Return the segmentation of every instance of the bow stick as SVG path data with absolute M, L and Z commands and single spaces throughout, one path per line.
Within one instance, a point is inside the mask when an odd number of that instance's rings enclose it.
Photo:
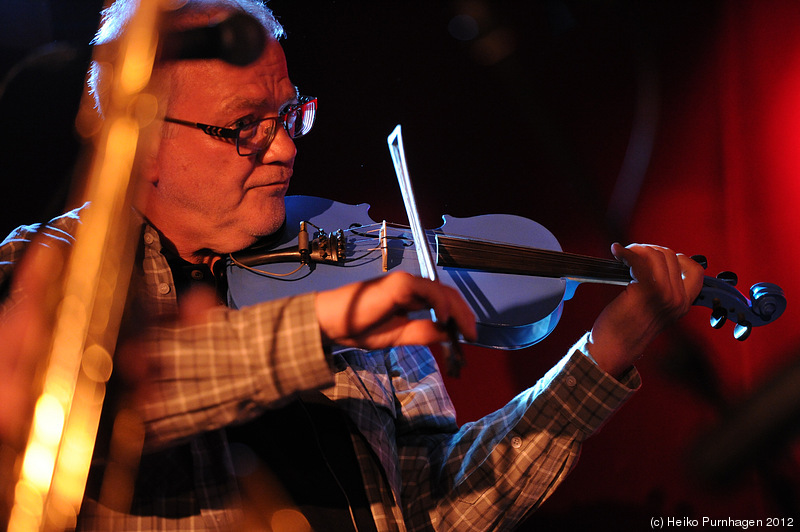
M 397 125 L 387 139 L 390 151 L 412 233 L 419 262 L 421 275 L 426 278 L 438 282 L 438 276 L 434 260 L 418 214 L 415 198 L 407 167 L 402 139 L 401 126 Z M 457 378 L 465 362 L 453 320 L 451 319 L 444 325 L 447 329 L 451 341 L 444 346 L 448 363 L 448 374 Z M 432 320 L 437 321 L 435 312 L 431 310 Z

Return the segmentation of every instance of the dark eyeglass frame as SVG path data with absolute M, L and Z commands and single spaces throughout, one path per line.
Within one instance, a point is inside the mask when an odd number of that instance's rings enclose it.
M 298 102 L 287 105 L 276 117 L 268 117 L 256 120 L 235 128 L 224 127 L 188 121 L 165 116 L 163 120 L 170 123 L 196 128 L 211 136 L 234 141 L 238 155 L 245 157 L 262 153 L 268 149 L 277 134 L 277 125 L 279 121 L 292 139 L 299 138 L 305 135 L 312 129 L 315 119 L 318 98 L 309 96 L 298 96 Z M 252 130 L 254 136 L 259 126 L 264 122 L 268 128 L 265 138 L 258 146 L 252 146 L 245 143 L 249 138 L 241 136 L 244 130 Z M 299 124 L 299 131 L 296 125 L 298 116 L 302 116 L 303 120 Z

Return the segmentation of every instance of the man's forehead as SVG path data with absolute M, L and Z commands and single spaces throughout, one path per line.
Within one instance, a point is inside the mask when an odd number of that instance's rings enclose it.
M 242 67 L 226 65 L 223 69 L 230 72 L 238 83 L 231 87 L 234 91 L 221 103 L 225 108 L 234 110 L 246 108 L 268 108 L 281 105 L 296 98 L 299 90 L 290 82 L 285 58 L 281 45 L 274 39 L 269 39 L 264 51 L 259 59 L 250 65 Z
M 220 23 L 232 15 L 240 12 L 231 7 L 225 6 L 204 6 L 169 12 L 161 21 L 161 27 L 162 31 L 180 31 L 211 26 Z
M 258 110 L 256 109 L 274 110 L 297 97 L 297 89 L 289 78 L 284 55 L 280 45 L 275 39 L 269 39 L 264 51 L 259 59 L 247 66 L 238 66 L 227 64 L 220 60 L 187 61 L 183 62 L 180 87 L 175 87 L 179 90 L 181 100 L 204 100 L 212 105 L 217 111 Z
M 292 86 L 291 90 L 280 90 L 278 94 L 272 94 L 268 96 L 249 96 L 245 94 L 236 94 L 224 100 L 221 105 L 224 110 L 229 111 L 238 111 L 257 108 L 268 108 L 282 105 L 287 102 L 297 100 L 299 93 L 297 86 Z

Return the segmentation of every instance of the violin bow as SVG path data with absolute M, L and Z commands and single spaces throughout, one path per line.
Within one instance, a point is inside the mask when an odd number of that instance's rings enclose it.
M 414 239 L 415 248 L 420 266 L 420 275 L 438 283 L 438 275 L 431 251 L 419 217 L 412 185 L 407 167 L 402 137 L 401 126 L 398 124 L 387 139 L 388 144 L 401 192 L 409 223 Z M 454 377 L 458 376 L 465 362 L 453 319 L 444 324 L 451 340 L 444 346 L 448 367 L 448 374 Z M 438 321 L 432 309 L 431 313 L 433 321 Z

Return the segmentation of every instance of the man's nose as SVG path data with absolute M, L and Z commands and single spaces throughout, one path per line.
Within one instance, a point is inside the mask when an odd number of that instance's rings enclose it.
M 283 126 L 279 125 L 274 138 L 269 146 L 260 156 L 260 163 L 265 164 L 278 163 L 289 164 L 293 161 L 296 155 L 296 147 L 294 141 Z

